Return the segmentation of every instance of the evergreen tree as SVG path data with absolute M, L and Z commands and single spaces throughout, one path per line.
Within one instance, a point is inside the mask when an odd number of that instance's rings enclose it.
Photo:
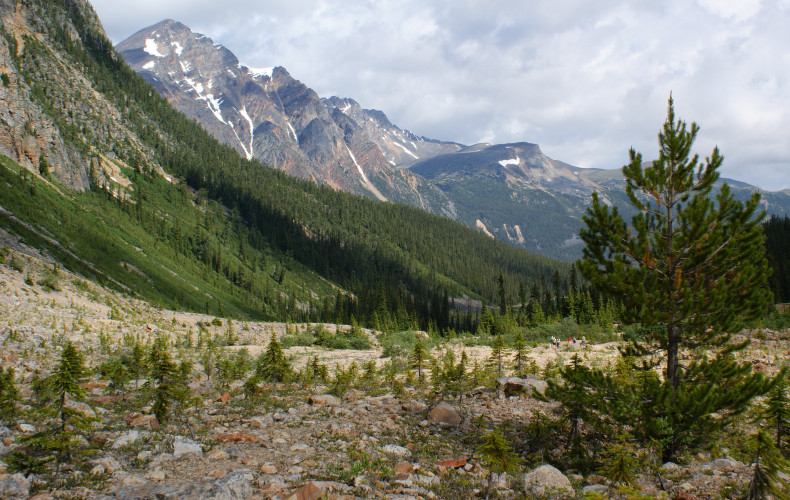
M 500 474 L 511 471 L 515 468 L 519 461 L 519 455 L 515 452 L 510 444 L 500 431 L 495 429 L 483 435 L 481 442 L 476 451 L 480 456 L 482 462 L 488 466 L 489 470 L 485 499 L 489 498 L 492 481 L 494 473 Z
M 763 404 L 759 414 L 759 420 L 765 421 L 775 430 L 775 445 L 777 449 L 782 450 L 787 436 L 788 425 L 790 427 L 790 397 L 788 397 L 788 384 L 786 380 L 782 380 L 769 394 Z
M 13 452 L 10 460 L 14 468 L 31 471 L 38 470 L 47 462 L 55 459 L 59 468 L 61 464 L 83 453 L 83 446 L 79 434 L 88 432 L 95 418 L 74 406 L 74 402 L 80 403 L 85 401 L 86 392 L 81 386 L 88 374 L 88 370 L 84 363 L 84 355 L 68 340 L 62 349 L 60 360 L 51 375 L 44 380 L 46 392 L 43 406 L 36 412 L 52 418 L 50 426 L 30 436 L 20 439 L 27 449 L 23 452 L 17 450 Z
M 499 301 L 499 312 L 502 317 L 506 314 L 507 310 L 506 294 L 504 282 L 504 278 L 501 271 L 497 280 Z
M 258 358 L 256 372 L 262 381 L 281 382 L 287 381 L 292 372 L 290 364 L 283 351 L 281 345 L 278 341 L 274 332 L 272 332 L 270 341 L 265 352 Z
M 154 402 L 152 410 L 159 423 L 163 425 L 167 422 L 168 416 L 172 406 L 176 381 L 177 365 L 172 359 L 168 350 L 168 345 L 167 340 L 163 335 L 158 335 L 151 347 L 148 357 L 148 362 L 150 369 L 150 374 L 153 384 L 149 383 Z
M 524 341 L 523 334 L 520 332 L 518 332 L 515 337 L 513 346 L 514 352 L 515 374 L 520 377 L 526 361 L 526 345 Z
M 772 384 L 761 375 L 751 373 L 751 367 L 734 361 L 733 352 L 746 346 L 730 344 L 730 335 L 742 322 L 758 318 L 770 304 L 770 293 L 766 285 L 767 272 L 760 221 L 763 214 L 757 212 L 760 194 L 753 195 L 745 204 L 735 200 L 727 184 L 722 185 L 714 203 L 710 195 L 723 159 L 716 147 L 702 165 L 697 155 L 691 156 L 691 147 L 700 128 L 675 119 L 673 102 L 670 97 L 667 119 L 659 136 L 659 156 L 651 166 L 642 166 L 642 155 L 630 150 L 630 164 L 623 168 L 628 198 L 637 211 L 629 228 L 616 209 L 604 205 L 595 192 L 580 234 L 585 243 L 584 258 L 578 265 L 584 277 L 598 289 L 626 299 L 633 319 L 651 327 L 645 343 L 631 346 L 632 355 L 666 359 L 664 381 L 654 380 L 628 389 L 639 392 L 622 398 L 638 404 L 632 409 L 616 408 L 600 400 L 593 401 L 594 407 L 622 421 L 633 409 L 640 412 L 634 431 L 659 442 L 663 460 L 673 460 L 681 449 L 699 446 L 743 412 L 754 397 L 767 392 Z M 680 350 L 701 347 L 713 350 L 712 358 L 697 359 L 685 368 L 679 365 Z M 645 371 L 652 367 L 646 360 L 641 369 Z
M 420 337 L 418 337 L 410 355 L 411 367 L 417 369 L 418 373 L 418 380 L 421 384 L 423 380 L 423 373 L 422 373 L 424 362 L 429 356 L 427 351 Z
M 19 393 L 16 385 L 14 368 L 10 367 L 3 369 L 0 365 L 0 422 L 10 423 L 18 412 L 17 404 L 19 396 Z
M 496 367 L 497 377 L 503 377 L 503 366 L 505 358 L 507 355 L 507 349 L 502 334 L 496 336 L 492 345 L 492 351 L 489 360 L 490 364 Z
M 765 500 L 772 497 L 778 500 L 786 500 L 790 498 L 790 483 L 778 475 L 780 472 L 785 474 L 790 473 L 790 464 L 773 444 L 771 438 L 763 430 L 759 430 L 756 434 L 750 437 L 750 444 L 755 452 L 755 457 L 752 476 L 745 495 L 744 500 Z
M 685 121 L 675 120 L 673 101 L 670 96 L 667 119 L 660 134 L 658 159 L 651 166 L 642 166 L 642 155 L 630 149 L 630 164 L 623 168 L 629 200 L 638 212 L 627 226 L 615 208 L 609 209 L 594 192 L 580 235 L 586 244 L 579 267 L 584 277 L 600 289 L 625 298 L 636 315 L 633 319 L 648 325 L 664 325 L 665 333 L 653 340 L 666 355 L 666 377 L 675 388 L 680 384 L 679 349 L 701 346 L 723 347 L 731 339 L 728 333 L 744 322 L 757 318 L 766 311 L 772 300 L 766 282 L 768 269 L 760 224 L 763 214 L 757 211 L 761 197 L 757 192 L 744 204 L 736 200 L 727 184 L 723 184 L 715 202 L 710 195 L 723 159 L 716 147 L 702 166 L 697 155 L 691 156 L 691 148 L 700 128 L 693 122 L 689 130 Z

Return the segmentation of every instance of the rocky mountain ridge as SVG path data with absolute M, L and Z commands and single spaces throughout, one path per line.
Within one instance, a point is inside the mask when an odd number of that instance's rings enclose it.
M 245 158 L 253 158 L 291 174 L 339 189 L 387 201 L 408 203 L 438 214 L 453 216 L 450 204 L 441 191 L 407 171 L 392 168 L 377 146 L 357 123 L 337 108 L 327 107 L 313 90 L 294 78 L 282 67 L 258 69 L 245 66 L 225 47 L 173 20 L 166 20 L 138 32 L 118 44 L 117 48 L 128 64 L 189 118 L 198 120 L 215 138 L 233 147 Z

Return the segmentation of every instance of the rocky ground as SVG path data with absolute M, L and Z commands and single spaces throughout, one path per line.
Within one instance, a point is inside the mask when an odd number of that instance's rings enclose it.
M 534 398 L 531 388 L 541 391 L 546 385 L 539 377 L 485 384 L 445 399 L 427 385 L 389 384 L 382 377 L 353 381 L 337 395 L 330 395 L 330 384 L 266 384 L 263 396 L 252 403 L 245 398 L 240 380 L 223 387 L 210 377 L 190 347 L 200 335 L 226 336 L 229 324 L 208 316 L 161 310 L 97 286 L 60 269 L 54 288 L 42 278 L 51 276 L 52 262 L 28 249 L 17 246 L 0 266 L 0 364 L 14 368 L 19 381 L 21 418 L 0 424 L 0 498 L 93 498 L 116 499 L 177 498 L 249 499 L 385 498 L 396 499 L 470 498 L 483 494 L 490 474 L 475 450 L 480 429 L 499 425 L 518 430 L 541 415 L 558 416 L 558 404 Z M 64 467 L 60 483 L 44 482 L 38 475 L 13 473 L 3 460 L 18 445 L 19 439 L 49 424 L 23 412 L 33 407 L 33 381 L 48 374 L 59 358 L 59 345 L 68 338 L 87 355 L 88 366 L 95 367 L 130 336 L 147 341 L 160 333 L 169 336 L 180 355 L 196 359 L 190 387 L 196 399 L 165 427 L 158 424 L 137 380 L 122 392 L 111 389 L 108 381 L 94 373 L 84 385 L 88 393 L 87 405 L 75 402 L 72 406 L 99 419 L 93 434 L 85 437 L 98 452 L 79 467 Z M 691 457 L 683 464 L 665 463 L 655 475 L 639 475 L 633 490 L 657 498 L 720 498 L 741 490 L 750 473 L 749 465 L 729 457 L 730 450 L 718 448 L 715 453 Z M 492 477 L 493 495 L 499 498 L 568 497 L 617 494 L 604 477 L 593 474 L 586 477 L 546 465 Z M 295 347 L 285 350 L 298 370 L 313 356 L 328 366 L 389 362 L 376 342 L 377 333 L 368 331 L 374 347 L 363 351 Z M 531 348 L 529 355 L 541 370 L 552 363 L 564 364 L 577 352 L 590 364 L 608 364 L 617 356 L 616 343 L 582 347 L 567 343 L 558 350 L 547 345 Z M 775 374 L 788 353 L 788 332 L 741 332 L 755 339 L 746 357 L 761 370 Z M 244 349 L 253 357 L 265 347 L 273 332 L 278 337 L 298 326 L 272 323 L 233 322 L 230 327 L 237 340 L 227 353 Z M 435 353 L 466 350 L 471 363 L 489 358 L 489 347 L 464 347 L 457 343 L 437 348 Z M 531 390 L 515 391 L 521 384 Z M 324 325 L 331 333 L 336 325 Z

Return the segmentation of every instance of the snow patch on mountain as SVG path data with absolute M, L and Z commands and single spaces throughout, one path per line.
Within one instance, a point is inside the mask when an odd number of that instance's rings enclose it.
M 239 63 L 238 66 L 240 70 L 246 68 L 249 74 L 254 77 L 266 77 L 271 78 L 272 76 L 274 67 L 256 68 L 252 67 Z
M 147 53 L 153 56 L 158 57 L 165 57 L 165 55 L 159 52 L 159 47 L 154 39 L 148 38 L 145 42 L 145 46 L 143 50 Z
M 517 154 L 516 159 L 512 159 L 502 160 L 498 162 L 501 166 L 506 167 L 510 165 L 518 166 L 520 159 Z
M 142 66 L 143 69 L 150 70 L 154 68 L 155 66 L 155 61 L 151 61 Z
M 405 151 L 403 152 L 405 152 L 416 159 L 419 159 L 419 156 L 416 155 L 407 149 L 407 147 L 395 141 L 393 141 L 393 143 L 394 145 L 399 147 Z
M 298 145 L 299 141 L 298 137 L 294 128 L 290 122 L 287 122 L 289 128 L 293 135 L 294 139 L 297 143 Z
M 249 150 L 242 145 L 247 155 L 248 160 L 252 159 L 253 155 L 253 149 L 254 129 L 253 122 L 246 109 L 245 105 L 240 112 L 243 118 L 248 122 L 250 129 L 250 135 Z
M 361 166 L 360 166 L 355 157 L 348 146 L 346 144 L 346 148 L 353 162 L 364 181 L 364 184 L 379 200 L 383 201 L 387 200 L 378 190 L 368 179 L 364 173 Z
M 361 167 L 356 160 L 355 157 L 348 146 L 346 146 L 346 148 L 354 164 L 357 168 L 360 174 L 366 183 L 369 183 L 369 181 L 365 175 Z
M 180 56 L 183 50 L 183 46 L 181 46 L 179 42 L 175 41 L 173 41 L 171 45 L 174 47 L 175 47 L 175 53 Z

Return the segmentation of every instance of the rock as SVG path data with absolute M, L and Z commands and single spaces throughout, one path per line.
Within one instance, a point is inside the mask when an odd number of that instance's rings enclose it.
M 411 456 L 411 451 L 404 447 L 392 444 L 384 446 L 381 450 L 385 453 L 395 455 L 399 457 L 406 457 Z
M 253 417 L 247 421 L 251 428 L 256 429 L 263 429 L 272 424 L 273 423 L 273 419 L 270 414 L 265 416 L 259 416 Z
M 159 429 L 160 425 L 158 421 L 154 415 L 143 415 L 139 413 L 132 413 L 123 418 L 132 428 L 144 428 L 148 430 L 154 430 Z
M 97 418 L 96 411 L 87 404 L 83 402 L 76 401 L 72 399 L 67 397 L 65 403 L 65 407 L 71 410 L 82 414 L 90 418 Z
M 342 402 L 338 397 L 328 394 L 324 394 L 320 395 L 316 395 L 308 397 L 308 403 L 313 406 L 336 406 L 341 404 Z
M 589 485 L 582 488 L 582 493 L 594 493 L 600 495 L 605 495 L 609 488 L 609 487 L 603 484 L 595 484 L 593 485 Z
M 673 471 L 679 469 L 678 465 L 672 462 L 665 462 L 662 467 L 667 471 Z
M 210 482 L 188 483 L 169 483 L 155 487 L 148 495 L 134 498 L 153 498 L 173 500 L 178 499 L 227 500 L 245 500 L 253 497 L 252 487 L 243 473 L 231 473 L 221 479 Z
M 688 493 L 695 490 L 696 488 L 692 484 L 688 482 L 684 482 L 677 487 L 684 492 Z
M 238 433 L 231 433 L 229 434 L 224 434 L 216 438 L 220 441 L 225 442 L 250 442 L 254 443 L 260 441 L 257 437 L 249 435 Z
M 22 423 L 18 423 L 17 428 L 20 432 L 27 433 L 35 433 L 36 431 L 36 427 L 30 424 Z
M 286 500 L 319 500 L 323 494 L 323 490 L 313 482 L 311 482 L 302 486 L 290 495 L 286 497 Z
M 512 479 L 506 472 L 500 474 L 492 473 L 492 486 L 496 489 L 510 489 L 511 485 Z
M 205 455 L 207 459 L 214 460 L 221 460 L 228 459 L 230 455 L 226 452 L 222 450 L 216 448 L 213 449 Z
M 99 459 L 94 460 L 90 461 L 98 466 L 96 467 L 101 467 L 102 471 L 106 473 L 111 475 L 118 471 L 122 470 L 122 466 L 120 464 L 115 458 L 111 457 L 104 457 Z
M 395 465 L 393 471 L 395 474 L 406 473 L 410 473 L 414 470 L 410 462 L 402 461 Z
M 441 402 L 431 409 L 428 415 L 428 419 L 431 423 L 438 424 L 445 424 L 453 426 L 458 426 L 461 422 L 461 418 L 455 408 L 445 402 Z
M 304 443 L 298 443 L 293 445 L 289 449 L 289 451 L 294 452 L 298 452 L 311 455 L 316 451 L 311 447 Z
M 29 497 L 29 493 L 30 483 L 26 477 L 20 473 L 17 473 L 9 476 L 0 482 L 0 498 L 7 499 L 14 499 L 16 498 L 25 499 Z
M 569 479 L 560 471 L 551 465 L 545 464 L 523 475 L 522 479 L 527 495 L 544 495 L 552 493 L 565 492 L 569 493 L 573 491 Z
M 179 458 L 183 456 L 192 454 L 200 456 L 204 455 L 203 454 L 202 449 L 202 445 L 191 440 L 184 438 L 177 438 L 173 445 L 174 450 L 173 455 L 174 458 Z
M 467 465 L 467 461 L 464 457 L 460 459 L 453 459 L 445 460 L 436 464 L 438 466 L 448 468 L 462 468 Z
M 131 475 L 129 476 L 123 477 L 122 482 L 124 486 L 130 487 L 145 486 L 149 482 L 143 478 L 138 476 Z
M 269 464 L 265 464 L 260 467 L 260 470 L 261 474 L 273 475 L 277 473 L 277 468 L 273 465 Z
M 154 471 L 148 472 L 144 477 L 148 480 L 159 481 L 163 481 L 166 477 L 165 472 L 162 470 L 156 470 Z
M 740 462 L 729 457 L 726 457 L 713 460 L 702 465 L 715 469 L 733 469 L 744 466 Z
M 548 384 L 542 380 L 532 378 L 504 377 L 496 378 L 497 387 L 502 389 L 506 397 L 508 397 L 524 393 L 531 395 L 533 389 L 539 393 L 544 394 Z
M 118 449 L 133 442 L 138 440 L 140 437 L 138 431 L 132 430 L 122 435 L 113 442 L 112 447 L 114 449 Z

